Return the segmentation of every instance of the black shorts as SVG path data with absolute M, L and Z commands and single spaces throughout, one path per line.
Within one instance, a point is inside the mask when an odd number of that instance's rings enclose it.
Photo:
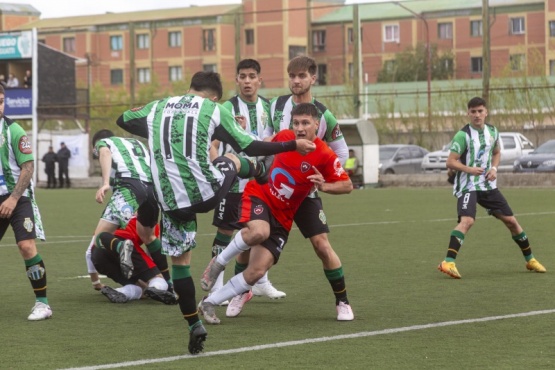
M 281 253 L 288 239 L 289 232 L 274 218 L 267 204 L 260 199 L 254 196 L 251 196 L 243 200 L 241 211 L 241 219 L 256 220 L 262 220 L 267 222 L 270 226 L 270 237 L 260 244 L 270 251 L 274 258 L 274 265 L 278 262 Z
M 474 191 L 465 193 L 458 198 L 457 203 L 458 221 L 459 223 L 462 216 L 470 217 L 475 219 L 477 210 L 477 204 L 478 204 L 487 210 L 488 214 L 494 216 L 498 215 L 513 216 L 513 212 L 508 203 L 502 194 L 497 188 L 492 190 L 484 191 Z
M 316 195 L 316 197 L 308 197 L 304 199 L 296 213 L 294 219 L 295 223 L 305 238 L 309 238 L 313 236 L 330 232 L 324 211 L 321 198 Z
M 212 225 L 225 230 L 238 230 L 242 228 L 240 224 L 238 223 L 241 204 L 242 193 L 228 193 L 221 201 L 218 206 L 214 210 L 213 221 Z
M 91 259 L 95 267 L 98 272 L 105 275 L 122 286 L 130 284 L 136 284 L 139 279 L 146 283 L 161 272 L 156 266 L 150 267 L 144 256 L 139 253 L 134 249 L 132 253 L 132 261 L 134 268 L 132 277 L 128 279 L 122 274 L 120 265 L 119 254 L 113 251 L 102 248 L 94 247 L 92 248 L 91 255 Z
M 138 205 L 137 214 L 137 221 L 146 227 L 154 227 L 158 221 L 159 207 L 156 199 L 153 184 L 133 179 L 121 179 L 117 186 L 130 188 L 129 189 L 135 194 Z
M 15 237 L 16 242 L 34 239 L 36 238 L 35 223 L 33 208 L 30 198 L 22 196 L 18 201 L 16 206 L 13 211 L 12 216 L 8 219 L 0 218 L 0 240 L 2 239 L 9 225 L 11 224 Z M 0 203 L 4 202 L 11 194 L 8 194 L 0 197 Z

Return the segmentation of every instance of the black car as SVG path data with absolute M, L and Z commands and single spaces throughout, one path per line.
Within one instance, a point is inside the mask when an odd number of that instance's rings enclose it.
M 515 160 L 513 167 L 513 172 L 555 172 L 555 140 L 549 140 L 538 147 L 533 151 L 526 155 L 521 156 L 519 159 Z

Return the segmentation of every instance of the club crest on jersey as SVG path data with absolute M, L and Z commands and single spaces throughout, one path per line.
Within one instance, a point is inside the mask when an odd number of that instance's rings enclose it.
M 327 220 L 325 214 L 323 210 L 320 210 L 319 214 L 319 218 L 322 223 L 325 224 L 327 223 Z
M 300 169 L 302 173 L 305 173 L 310 170 L 312 166 L 308 163 L 306 162 L 302 162 L 301 165 Z
M 254 214 L 259 215 L 263 213 L 264 209 L 265 208 L 261 205 L 257 205 L 254 209 L 254 211 L 253 209 Z
M 19 151 L 24 154 L 31 154 L 32 152 L 31 144 L 27 136 L 22 136 L 19 141 L 18 148 L 19 146 Z
M 343 135 L 340 129 L 339 124 L 336 124 L 336 125 L 332 131 L 332 140 L 336 140 L 338 138 L 343 136 Z
M 30 218 L 25 218 L 24 221 L 23 226 L 27 232 L 32 232 L 33 228 L 33 220 L 32 222 Z

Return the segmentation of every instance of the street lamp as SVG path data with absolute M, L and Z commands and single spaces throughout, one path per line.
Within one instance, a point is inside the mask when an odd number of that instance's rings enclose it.
M 425 27 L 426 31 L 426 48 L 427 54 L 426 52 L 427 64 L 427 94 L 428 112 L 428 116 L 427 120 L 429 133 L 431 130 L 431 52 L 430 43 L 428 22 L 423 15 L 415 12 L 399 2 L 393 1 L 392 3 L 406 10 L 424 22 Z

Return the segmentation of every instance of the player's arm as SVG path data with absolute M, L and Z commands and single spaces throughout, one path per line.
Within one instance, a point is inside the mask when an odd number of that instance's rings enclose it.
M 116 122 L 118 126 L 130 133 L 144 138 L 148 138 L 148 131 L 147 116 L 152 112 L 153 107 L 158 101 L 154 101 L 142 107 L 136 108 L 126 111 L 118 118 Z
M 330 194 L 346 194 L 351 192 L 353 188 L 351 180 L 341 165 L 338 158 L 333 156 L 328 160 L 327 160 L 321 172 L 314 165 L 313 168 L 315 174 L 308 177 L 315 185 L 319 191 Z
M 491 166 L 485 174 L 486 180 L 491 181 L 495 180 L 497 177 L 497 169 L 499 165 L 500 162 L 501 152 L 498 142 L 496 142 L 496 144 L 493 150 L 492 155 Z
M 330 148 L 335 152 L 340 161 L 341 165 L 344 165 L 349 155 L 348 152 L 348 147 L 337 120 L 333 114 L 327 109 L 322 116 L 327 128 L 326 133 L 325 140 Z
M 96 201 L 99 203 L 103 203 L 106 192 L 110 189 L 110 176 L 112 165 L 112 157 L 110 149 L 106 145 L 98 148 L 99 156 L 99 160 L 101 168 L 102 179 L 102 183 L 96 194 Z

